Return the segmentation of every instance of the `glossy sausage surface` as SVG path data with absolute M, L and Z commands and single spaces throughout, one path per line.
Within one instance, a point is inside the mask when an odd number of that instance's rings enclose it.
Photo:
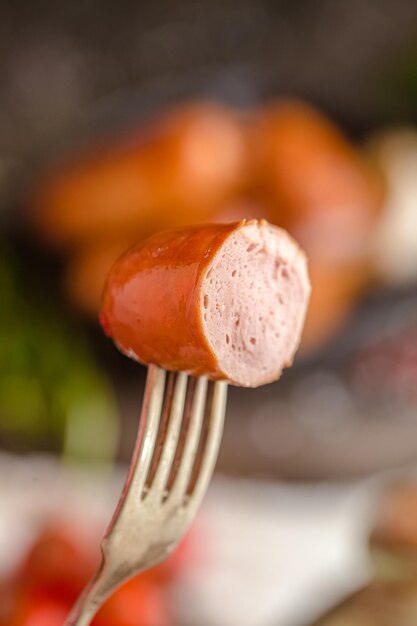
M 132 248 L 114 265 L 106 284 L 100 320 L 105 331 L 125 354 L 145 364 L 154 363 L 169 370 L 186 371 L 194 375 L 206 375 L 213 379 L 224 379 L 241 386 L 257 386 L 278 378 L 284 366 L 290 365 L 299 342 L 309 296 L 309 284 L 305 257 L 296 244 L 284 231 L 261 220 L 243 221 L 230 224 L 213 224 L 161 232 Z

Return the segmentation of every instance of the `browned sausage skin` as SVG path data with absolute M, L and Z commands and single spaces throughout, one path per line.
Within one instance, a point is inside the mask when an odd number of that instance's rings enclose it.
M 223 379 L 240 386 L 254 387 L 276 380 L 285 366 L 291 363 L 299 342 L 308 302 L 310 288 L 305 256 L 294 241 L 286 232 L 261 220 L 244 220 L 236 223 L 183 228 L 158 233 L 129 250 L 113 267 L 106 286 L 100 320 L 105 331 L 123 352 L 145 364 L 153 363 L 170 370 L 185 371 L 193 375 L 206 375 L 212 379 Z

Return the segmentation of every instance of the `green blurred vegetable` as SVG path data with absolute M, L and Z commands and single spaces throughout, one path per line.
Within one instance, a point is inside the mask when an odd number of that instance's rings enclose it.
M 4 244 L 0 243 L 0 437 L 7 442 L 13 442 L 12 448 L 23 449 L 37 447 L 60 450 L 67 459 L 88 460 L 108 460 L 114 455 L 117 439 L 117 413 L 114 396 L 108 380 L 98 367 L 87 341 L 82 332 L 67 321 L 59 309 L 50 289 L 40 290 L 34 286 L 28 277 L 24 277 L 15 254 Z

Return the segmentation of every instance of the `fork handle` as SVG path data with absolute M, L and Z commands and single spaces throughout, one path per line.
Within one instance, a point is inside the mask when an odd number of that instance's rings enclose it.
M 89 626 L 96 613 L 111 593 L 121 584 L 120 575 L 107 571 L 103 561 L 96 573 L 82 593 L 79 597 L 65 621 L 64 626 Z

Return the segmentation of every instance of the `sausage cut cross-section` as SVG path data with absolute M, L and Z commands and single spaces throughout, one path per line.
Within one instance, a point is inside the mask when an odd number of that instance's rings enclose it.
M 168 370 L 185 371 L 192 375 L 205 375 L 214 380 L 222 379 L 239 386 L 256 387 L 279 378 L 283 368 L 291 364 L 300 340 L 310 292 L 306 258 L 296 243 L 285 231 L 262 220 L 244 220 L 236 223 L 183 228 L 157 233 L 129 250 L 115 264 L 109 276 L 105 290 L 100 320 L 105 332 L 111 337 L 122 352 L 144 364 L 156 364 Z

